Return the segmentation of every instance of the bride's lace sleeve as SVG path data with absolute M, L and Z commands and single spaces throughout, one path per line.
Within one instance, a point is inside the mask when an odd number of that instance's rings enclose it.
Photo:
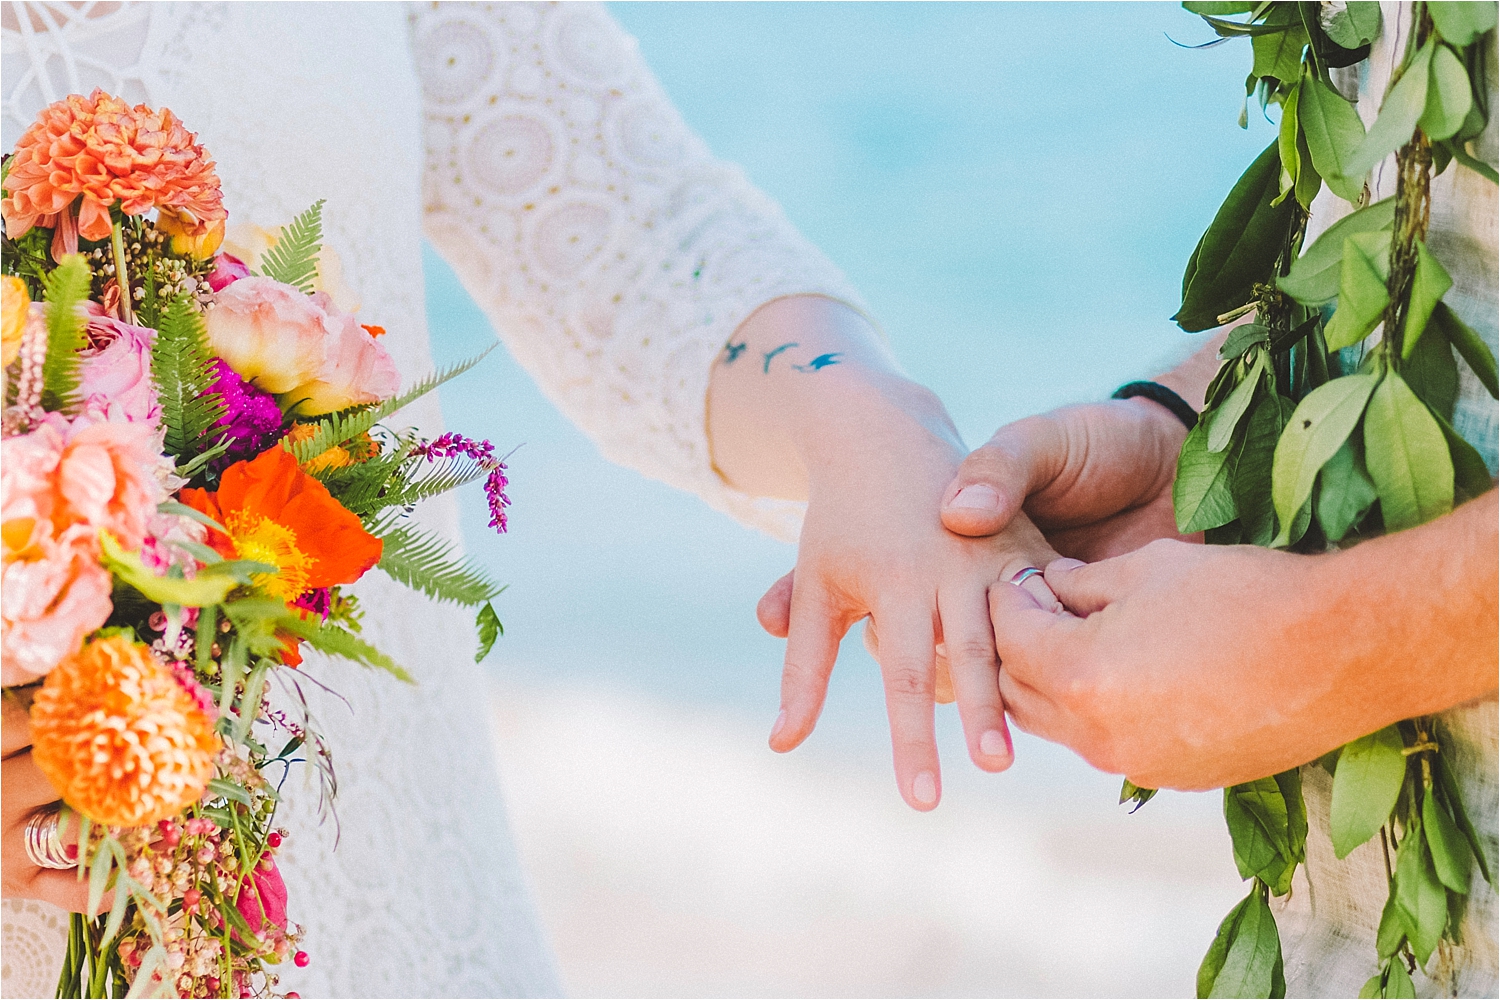
M 801 505 L 754 498 L 730 489 L 712 467 L 705 427 L 705 401 L 712 360 L 738 325 L 762 303 L 791 294 L 819 294 L 858 303 L 842 274 L 789 223 L 775 203 L 749 183 L 736 167 L 715 159 L 681 118 L 644 62 L 633 39 L 600 7 L 592 4 L 428 3 L 411 7 L 412 43 L 423 88 L 426 126 L 425 211 L 427 233 L 517 358 L 552 400 L 611 460 L 700 495 L 713 506 L 783 538 L 795 537 Z

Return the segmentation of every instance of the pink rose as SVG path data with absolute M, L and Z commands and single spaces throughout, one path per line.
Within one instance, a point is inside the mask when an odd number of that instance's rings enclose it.
M 101 309 L 91 301 L 87 329 L 89 344 L 80 354 L 82 358 L 80 392 L 87 411 L 104 419 L 157 424 L 160 414 L 155 386 L 151 373 L 151 352 L 156 332 L 149 328 L 127 324 L 103 314 Z
M 4 522 L 4 564 L 0 574 L 0 661 L 0 682 L 6 686 L 27 683 L 44 675 L 65 658 L 78 650 L 85 636 L 104 625 L 112 610 L 110 574 L 100 566 L 94 553 L 95 535 L 86 525 L 75 525 L 58 538 L 51 537 L 46 523 L 18 519 Z
M 214 292 L 219 292 L 235 281 L 250 276 L 250 271 L 246 264 L 236 256 L 226 253 L 220 253 L 214 257 L 215 268 L 207 277 L 208 283 Z
M 235 281 L 216 296 L 215 307 L 208 313 L 208 333 L 213 350 L 241 377 L 278 396 L 283 407 L 308 417 L 391 397 L 399 388 L 399 375 L 389 354 L 359 325 L 354 315 L 341 312 L 326 294 L 305 295 L 294 288 L 253 274 Z
M 268 857 L 241 882 L 236 904 L 237 908 L 257 937 L 264 937 L 271 927 L 284 932 L 287 926 L 286 908 L 288 893 L 283 879 L 274 861 Z

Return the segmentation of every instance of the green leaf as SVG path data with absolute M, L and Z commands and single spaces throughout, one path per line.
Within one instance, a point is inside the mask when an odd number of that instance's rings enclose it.
M 1364 423 L 1365 463 L 1380 496 L 1382 516 L 1387 531 L 1398 531 L 1429 521 L 1452 510 L 1454 490 L 1454 470 L 1447 443 L 1435 418 L 1397 372 L 1389 372 L 1372 394 Z
M 1233 360 L 1243 356 L 1253 345 L 1269 343 L 1270 333 L 1269 328 L 1257 323 L 1245 323 L 1233 329 L 1218 352 L 1220 360 Z
M 1440 302 L 1434 308 L 1430 322 L 1436 326 L 1453 346 L 1493 397 L 1497 395 L 1497 368 L 1495 356 L 1488 345 L 1477 333 L 1458 317 L 1448 305 Z
M 253 804 L 250 793 L 238 783 L 223 778 L 213 778 L 208 783 L 207 789 L 210 794 L 244 804 L 248 806 Z
M 1436 44 L 1430 63 L 1430 78 L 1426 105 L 1418 123 L 1431 140 L 1438 141 L 1448 139 L 1460 130 L 1472 106 L 1472 93 L 1468 73 L 1456 54 L 1446 45 Z
M 1276 778 L 1263 779 L 1226 788 L 1224 794 L 1224 813 L 1231 836 L 1236 863 L 1243 878 L 1259 878 L 1269 886 L 1274 894 L 1281 895 L 1287 891 L 1296 862 L 1296 856 L 1290 838 L 1287 804 Z
M 1417 260 L 1413 276 L 1408 307 L 1403 327 L 1402 358 L 1409 358 L 1427 325 L 1430 317 L 1436 306 L 1452 286 L 1452 279 L 1444 267 L 1430 252 L 1421 240 L 1416 240 Z
M 1264 24 L 1268 27 L 1283 26 L 1285 30 L 1257 33 L 1252 37 L 1253 63 L 1252 73 L 1262 79 L 1270 77 L 1282 82 L 1291 82 L 1298 79 L 1302 60 L 1302 53 L 1309 40 L 1294 4 L 1277 4 Z
M 127 909 L 131 901 L 131 893 L 124 890 L 121 886 L 117 885 L 111 908 L 100 944 L 101 948 L 112 942 L 122 926 Z
M 163 604 L 175 604 L 188 607 L 202 607 L 222 602 L 229 592 L 239 584 L 233 578 L 203 574 L 192 580 L 157 576 L 143 564 L 138 554 L 125 552 L 109 532 L 100 530 L 99 537 L 101 552 L 100 561 L 116 578 L 134 588 L 150 600 Z
M 1355 49 L 1372 42 L 1379 32 L 1381 21 L 1379 3 L 1374 0 L 1352 0 L 1341 10 L 1332 10 L 1324 29 L 1330 40 L 1344 49 Z
M 1386 283 L 1389 267 L 1389 233 L 1354 233 L 1345 239 L 1340 278 L 1338 307 L 1324 330 L 1328 350 L 1336 351 L 1362 341 L 1381 320 L 1389 301 Z
M 1221 922 L 1214 939 L 1198 970 L 1196 996 L 1201 999 L 1214 995 L 1214 989 L 1230 947 L 1236 936 L 1242 919 L 1252 900 L 1259 896 L 1259 887 L 1255 887 L 1249 896 L 1237 904 Z
M 81 254 L 66 255 L 46 280 L 44 294 L 46 305 L 47 341 L 46 356 L 42 367 L 43 385 L 41 404 L 46 411 L 70 412 L 79 404 L 80 362 L 78 352 L 85 344 L 86 319 L 81 310 L 88 297 L 92 280 L 89 267 Z
M 1403 743 L 1398 727 L 1390 726 L 1345 745 L 1342 751 L 1334 777 L 1330 813 L 1330 834 L 1337 857 L 1341 859 L 1374 836 L 1388 819 L 1399 795 L 1406 768 Z
M 1347 237 L 1360 233 L 1389 231 L 1393 224 L 1394 198 L 1387 198 L 1350 214 L 1332 225 L 1293 264 L 1289 273 L 1276 279 L 1277 287 L 1303 305 L 1319 306 L 1336 298 L 1339 294 L 1342 263 L 1345 252 L 1344 241 Z M 1385 251 L 1379 255 L 1388 258 L 1389 236 L 1387 232 Z
M 1492 165 L 1471 155 L 1462 144 L 1450 143 L 1450 148 L 1454 159 L 1465 167 L 1483 176 L 1493 184 L 1500 183 L 1500 175 Z
M 114 863 L 113 853 L 109 850 L 110 844 L 106 839 L 97 846 L 89 867 L 89 889 L 86 913 L 92 916 L 99 912 L 104 893 L 107 891 Z
M 1378 496 L 1377 492 L 1364 467 L 1362 443 L 1357 437 L 1350 437 L 1324 466 L 1319 476 L 1318 499 L 1315 508 L 1320 527 L 1329 542 L 1339 542 L 1361 521 Z
M 1451 419 L 1459 389 L 1459 372 L 1453 350 L 1445 338 L 1439 334 L 1421 337 L 1414 351 L 1402 366 L 1402 374 L 1413 391 L 1438 414 Z
M 1280 940 L 1274 917 L 1257 888 L 1252 893 L 1243 912 L 1208 996 L 1213 997 L 1269 997 L 1273 995 L 1274 972 L 1281 958 Z
M 1367 133 L 1365 140 L 1346 165 L 1346 176 L 1361 178 L 1389 154 L 1409 142 L 1427 103 L 1430 64 L 1436 42 L 1429 39 L 1405 68 L 1403 74 L 1386 96 L 1376 120 Z
M 1274 775 L 1284 801 L 1287 815 L 1287 829 L 1288 841 L 1291 852 L 1290 857 L 1298 863 L 1305 861 L 1306 855 L 1305 849 L 1308 826 L 1306 807 L 1302 792 L 1301 770 L 1296 767 Z
M 1253 360 L 1240 361 L 1242 368 L 1248 362 L 1248 368 L 1223 405 L 1215 409 L 1208 418 L 1209 428 L 1206 445 L 1209 452 L 1220 452 L 1227 448 L 1242 418 L 1255 398 L 1267 367 L 1268 354 L 1265 350 L 1256 351 Z
M 1309 68 L 1305 68 L 1300 86 L 1299 119 L 1314 166 L 1333 192 L 1345 201 L 1356 202 L 1363 192 L 1363 177 L 1345 177 L 1346 165 L 1364 140 L 1365 134 L 1363 123 L 1354 107 L 1337 92 L 1327 85 Z
M 325 201 L 319 200 L 280 231 L 276 244 L 262 255 L 261 272 L 264 276 L 294 287 L 307 294 L 312 294 L 317 276 L 317 258 L 322 238 L 322 209 Z
M 1383 974 L 1379 973 L 1367 980 L 1356 996 L 1361 1000 L 1375 1000 L 1382 996 L 1382 988 Z
M 1410 825 L 1398 849 L 1396 865 L 1396 901 L 1410 943 L 1419 963 L 1424 967 L 1440 940 L 1448 921 L 1447 890 L 1438 879 L 1421 825 Z
M 1295 143 L 1298 167 L 1294 190 L 1298 202 L 1304 211 L 1310 210 L 1312 204 L 1322 187 L 1322 178 L 1312 158 L 1305 128 L 1299 128 Z M 1299 122 L 1301 118 L 1301 111 L 1299 107 Z
M 1393 1000 L 1415 1000 L 1417 995 L 1414 984 L 1404 964 L 1398 960 L 1392 960 L 1388 965 L 1388 969 L 1382 993 L 1383 997 Z
M 1395 955 L 1405 937 L 1404 925 L 1397 907 L 1394 892 L 1388 896 L 1383 908 L 1377 935 L 1377 953 L 1383 960 Z
M 414 527 L 401 527 L 382 535 L 382 555 L 376 566 L 397 581 L 438 601 L 470 606 L 485 604 L 503 590 L 482 571 L 458 554 L 456 544 Z
M 1495 28 L 1497 21 L 1497 8 L 1494 2 L 1454 2 L 1450 0 L 1430 0 L 1426 5 L 1435 27 L 1444 40 L 1460 48 L 1469 45 L 1479 36 Z
M 1294 87 L 1284 95 L 1282 102 L 1282 114 L 1278 129 L 1278 153 L 1282 168 L 1280 198 L 1285 198 L 1288 192 L 1297 186 L 1300 173 L 1300 158 L 1297 141 L 1300 129 L 1298 119 L 1298 96 L 1301 88 Z
M 493 346 L 478 354 L 428 376 L 399 396 L 365 409 L 343 411 L 328 416 L 316 422 L 317 431 L 306 440 L 290 445 L 290 450 L 299 463 L 306 463 L 329 449 L 353 439 L 367 432 L 381 420 L 475 366 L 493 350 Z
M 478 645 L 475 657 L 475 663 L 483 661 L 491 651 L 496 641 L 504 632 L 503 626 L 491 603 L 487 602 L 480 609 L 476 618 L 476 628 L 478 636 Z
M 1272 202 L 1279 194 L 1280 160 L 1275 141 L 1262 152 L 1237 182 L 1205 233 L 1191 267 L 1181 308 L 1173 318 L 1187 332 L 1196 332 L 1218 326 L 1218 316 L 1253 300 L 1254 284 L 1271 280 L 1273 267 L 1288 233 L 1293 205 L 1287 201 L 1273 207 Z
M 1455 490 L 1455 504 L 1473 499 L 1495 487 L 1495 481 L 1483 459 L 1474 447 L 1463 438 L 1441 414 L 1434 412 L 1436 418 L 1447 442 L 1454 468 Z
M 1219 3 L 1214 0 L 1186 0 L 1181 4 L 1184 9 L 1195 14 L 1220 15 L 1231 15 L 1251 12 L 1257 7 L 1257 3 L 1244 0 L 1223 0 Z
M 1293 410 L 1291 400 L 1273 394 L 1261 398 L 1252 412 L 1234 462 L 1231 488 L 1238 516 L 1245 533 L 1245 541 L 1250 544 L 1268 545 L 1277 532 L 1271 494 L 1272 470 L 1277 442 Z
M 306 640 L 313 647 L 324 653 L 344 658 L 363 666 L 384 670 L 400 680 L 414 684 L 415 680 L 391 658 L 353 633 L 332 624 L 307 621 L 296 615 L 287 615 L 278 622 L 279 627 Z
M 1422 829 L 1427 841 L 1437 877 L 1449 890 L 1466 896 L 1471 890 L 1472 856 L 1469 846 L 1453 819 L 1430 789 L 1424 797 L 1422 809 Z
M 1133 802 L 1132 814 L 1138 810 L 1156 794 L 1158 790 L 1153 788 L 1144 788 L 1136 785 L 1128 779 L 1123 779 L 1119 801 L 1122 805 L 1127 802 Z
M 1495 846 L 1493 841 L 1481 838 L 1468 816 L 1456 782 L 1446 763 L 1444 755 L 1440 753 L 1434 756 L 1432 767 L 1437 787 L 1464 837 L 1468 841 L 1472 855 L 1479 866 L 1484 880 L 1494 885 L 1495 859 Z
M 1184 442 L 1173 487 L 1174 507 L 1179 533 L 1188 534 L 1226 524 L 1235 519 L 1236 514 L 1230 482 L 1232 470 L 1227 463 L 1228 451 L 1213 453 L 1206 449 L 1207 425 L 1201 418 Z
M 160 326 L 152 346 L 151 368 L 161 410 L 161 421 L 164 433 L 164 450 L 169 454 L 184 459 L 197 457 L 211 446 L 220 435 L 215 432 L 217 423 L 225 414 L 225 405 L 220 394 L 214 391 L 217 375 L 203 317 L 189 296 L 185 294 L 174 299 L 160 319 Z
M 1275 545 L 1288 544 L 1294 519 L 1310 495 L 1318 472 L 1346 441 L 1357 424 L 1379 379 L 1379 374 L 1368 373 L 1341 377 L 1327 382 L 1304 398 L 1294 411 L 1276 447 L 1272 471 L 1272 497 L 1282 528 Z

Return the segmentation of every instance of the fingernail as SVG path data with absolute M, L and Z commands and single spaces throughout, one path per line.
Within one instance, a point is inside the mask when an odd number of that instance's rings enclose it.
M 1046 568 L 1067 571 L 1086 565 L 1083 561 L 1071 558 L 1063 557 L 1055 560 L 1048 564 Z
M 774 723 L 769 737 L 774 740 L 783 729 L 785 725 L 787 717 L 787 712 L 783 709 L 779 713 Z
M 923 771 L 918 774 L 912 782 L 911 793 L 914 800 L 924 805 L 931 805 L 937 801 L 937 791 L 935 777 L 931 771 Z
M 982 753 L 989 756 L 1005 756 L 1009 754 L 1009 747 L 1003 733 L 997 730 L 989 730 L 982 734 L 979 744 Z
M 949 503 L 950 508 L 985 510 L 994 510 L 998 508 L 1000 500 L 998 493 L 992 487 L 982 484 L 973 484 L 963 488 Z

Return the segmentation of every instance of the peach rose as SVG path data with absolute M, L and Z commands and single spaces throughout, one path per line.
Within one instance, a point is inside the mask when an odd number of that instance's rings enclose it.
M 89 344 L 81 353 L 80 390 L 87 411 L 101 418 L 155 424 L 160 414 L 154 380 L 151 374 L 151 353 L 156 331 L 152 329 L 125 323 L 103 314 L 102 309 L 90 301 L 87 328 Z
M 112 610 L 110 573 L 101 567 L 94 552 L 97 537 L 87 525 L 77 524 L 54 539 L 46 522 L 24 518 L 4 520 L 4 563 L 0 573 L 0 661 L 0 682 L 6 686 L 27 683 L 46 674 L 64 658 L 76 652 L 87 635 L 104 625 Z
M 358 323 L 354 315 L 340 311 L 324 292 L 306 296 L 296 289 L 264 277 L 251 275 L 233 282 L 216 295 L 215 306 L 208 314 L 208 332 L 212 349 L 241 377 L 280 397 L 283 407 L 310 416 L 389 398 L 399 389 L 399 375 L 389 354 Z

